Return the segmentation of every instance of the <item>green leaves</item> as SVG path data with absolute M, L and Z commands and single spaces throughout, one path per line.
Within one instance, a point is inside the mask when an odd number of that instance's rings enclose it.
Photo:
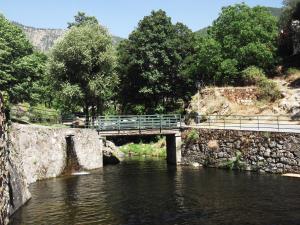
M 78 18 L 77 25 L 72 26 L 63 39 L 56 44 L 52 50 L 48 68 L 51 79 L 53 83 L 53 90 L 57 92 L 62 106 L 69 106 L 64 108 L 65 111 L 70 111 L 79 106 L 83 108 L 96 107 L 102 114 L 105 106 L 115 93 L 115 88 L 118 83 L 118 78 L 115 71 L 116 61 L 115 51 L 112 43 L 112 39 L 105 28 L 94 22 L 81 22 L 87 20 Z M 70 106 L 72 102 L 74 105 Z
M 196 48 L 196 52 L 193 57 L 194 64 L 191 67 L 191 73 L 200 80 L 210 83 L 222 85 L 227 84 L 241 84 L 241 79 L 239 79 L 242 70 L 250 66 L 256 66 L 261 68 L 266 71 L 272 69 L 276 63 L 277 39 L 278 33 L 277 20 L 265 7 L 257 7 L 251 8 L 244 4 L 238 4 L 223 8 L 219 18 L 214 21 L 212 27 L 208 28 L 208 36 L 198 38 Z
M 184 25 L 180 23 L 173 25 L 170 19 L 163 10 L 153 11 L 150 16 L 147 16 L 139 22 L 138 28 L 130 34 L 129 39 L 122 42 L 119 47 L 118 51 L 119 67 L 119 71 L 121 83 L 121 89 L 120 94 L 121 100 L 127 113 L 138 113 L 140 108 L 146 109 L 143 113 L 153 113 L 174 111 L 178 106 L 179 99 L 184 99 L 188 98 L 188 94 L 183 91 L 188 88 L 189 82 L 181 72 L 183 67 L 183 61 L 193 52 L 194 36 L 192 32 Z
M 40 82 L 38 86 L 36 83 L 42 80 L 45 73 L 45 66 L 46 56 L 41 53 L 33 52 L 33 48 L 25 36 L 21 29 L 12 24 L 1 15 L 0 16 L 0 90 L 5 90 L 8 94 L 12 103 L 16 103 L 24 101 L 29 101 L 36 102 L 42 87 Z

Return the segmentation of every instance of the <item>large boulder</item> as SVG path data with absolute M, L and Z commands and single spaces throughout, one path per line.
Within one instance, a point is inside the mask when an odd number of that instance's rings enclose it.
M 113 164 L 117 164 L 121 162 L 125 157 L 125 154 L 118 149 L 118 148 L 113 142 L 105 140 L 103 146 L 103 161 L 104 165 Z

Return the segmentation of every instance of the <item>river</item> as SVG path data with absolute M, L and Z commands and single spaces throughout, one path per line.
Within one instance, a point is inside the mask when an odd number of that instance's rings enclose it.
M 164 160 L 152 159 L 127 160 L 116 166 L 107 166 L 100 170 L 93 171 L 90 175 L 66 177 L 46 180 L 31 185 L 30 190 L 32 194 L 32 199 L 12 217 L 11 225 L 25 224 L 40 225 L 80 225 L 84 224 L 93 225 L 178 225 L 216 225 L 220 224 L 237 225 L 251 224 L 264 225 L 287 225 L 300 224 L 300 179 L 244 172 L 197 168 L 182 166 L 168 166 Z

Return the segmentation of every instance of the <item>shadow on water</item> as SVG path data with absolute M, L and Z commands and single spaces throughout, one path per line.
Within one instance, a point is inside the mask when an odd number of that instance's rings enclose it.
M 203 224 L 207 225 L 218 224 L 246 224 L 269 225 L 276 224 L 291 225 L 300 223 L 300 193 L 299 188 L 300 180 L 272 175 L 261 175 L 253 173 L 187 167 L 181 166 L 168 166 L 164 160 L 156 159 L 140 158 L 139 160 L 129 159 L 116 166 L 108 166 L 89 175 L 60 178 L 36 183 L 31 186 L 33 198 L 26 206 L 16 213 L 11 224 L 74 224 L 139 225 L 143 224 L 148 225 L 190 225 Z

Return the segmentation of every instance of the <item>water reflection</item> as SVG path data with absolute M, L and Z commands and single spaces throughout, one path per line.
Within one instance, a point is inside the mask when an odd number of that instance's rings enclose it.
M 300 180 L 286 177 L 210 169 L 168 166 L 163 160 L 144 159 L 126 161 L 119 165 L 106 167 L 102 170 L 96 171 L 89 175 L 55 179 L 36 183 L 31 186 L 31 191 L 33 195 L 33 199 L 13 217 L 12 224 L 71 224 L 140 225 L 162 225 L 227 224 L 255 224 L 262 225 L 281 224 L 285 225 L 300 224 Z

